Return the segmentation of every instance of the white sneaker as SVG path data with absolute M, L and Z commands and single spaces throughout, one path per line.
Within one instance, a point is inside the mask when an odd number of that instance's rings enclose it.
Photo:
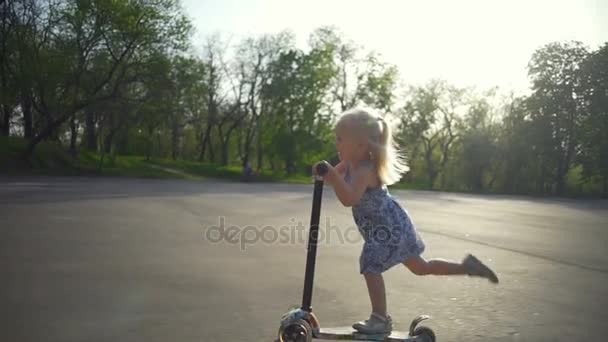
M 359 322 L 355 323 L 352 327 L 356 330 L 362 333 L 369 334 L 389 334 L 392 330 L 392 320 L 390 316 L 385 317 L 376 313 L 372 313 L 369 319 Z

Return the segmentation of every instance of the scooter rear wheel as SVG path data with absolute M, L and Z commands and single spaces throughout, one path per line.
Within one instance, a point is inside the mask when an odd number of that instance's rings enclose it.
M 312 342 L 312 329 L 310 325 L 307 321 L 303 320 L 298 320 L 284 327 L 281 327 L 278 334 L 279 342 Z

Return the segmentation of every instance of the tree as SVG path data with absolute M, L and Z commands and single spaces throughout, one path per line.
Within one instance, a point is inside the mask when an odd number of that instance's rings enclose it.
M 38 143 L 52 135 L 65 122 L 90 106 L 116 98 L 119 91 L 130 84 L 138 81 L 138 71 L 143 70 L 143 66 L 160 51 L 166 51 L 183 49 L 190 30 L 190 25 L 186 18 L 177 10 L 179 4 L 173 0 L 163 0 L 155 2 L 119 2 L 104 0 L 91 0 L 87 1 L 53 3 L 49 8 L 46 17 L 52 23 L 34 54 L 35 58 L 32 66 L 36 75 L 33 81 L 34 97 L 33 106 L 46 119 L 41 129 L 33 135 L 26 150 L 26 157 L 30 156 Z
M 270 153 L 281 158 L 285 163 L 285 169 L 287 173 L 294 173 L 299 163 L 308 164 L 314 156 L 318 156 L 323 149 L 323 141 L 327 138 L 330 119 L 330 115 L 323 115 L 322 110 L 328 106 L 326 97 L 333 78 L 335 74 L 330 51 L 323 49 L 313 49 L 307 53 L 297 50 L 292 50 L 282 53 L 277 60 L 271 66 L 272 80 L 264 86 L 263 91 L 264 97 L 268 99 L 269 109 L 272 113 L 273 129 L 270 147 Z
M 581 146 L 579 158 L 583 168 L 583 177 L 588 180 L 597 177 L 601 179 L 602 185 L 602 194 L 604 198 L 608 197 L 608 79 L 608 42 L 596 51 L 592 52 L 583 63 L 581 70 L 581 79 L 583 91 L 584 115 L 581 124 L 580 136 Z
M 156 145 L 157 155 L 160 155 L 162 150 L 160 134 L 163 128 L 167 123 L 168 114 L 174 110 L 174 103 L 171 97 L 173 93 L 172 87 L 166 87 L 174 81 L 171 77 L 171 71 L 173 66 L 170 59 L 164 55 L 159 55 L 147 65 L 148 72 L 142 78 L 142 82 L 145 86 L 144 90 L 145 96 L 141 103 L 139 110 L 142 114 L 140 124 L 142 128 L 141 134 L 145 143 L 145 153 L 146 160 L 150 160 Z
M 205 128 L 201 131 L 199 136 L 201 149 L 199 156 L 200 161 L 204 160 L 207 147 L 209 150 L 209 161 L 214 162 L 215 156 L 213 146 L 212 132 L 218 121 L 219 109 L 226 96 L 222 88 L 225 78 L 224 73 L 223 62 L 225 51 L 224 43 L 218 34 L 208 38 L 205 44 L 205 48 L 203 60 L 205 72 L 206 96 L 205 102 L 207 106 L 205 118 L 206 116 Z
M 534 158 L 534 150 L 531 144 L 533 137 L 533 133 L 530 116 L 526 106 L 526 98 L 520 97 L 514 97 L 512 93 L 510 97 L 503 106 L 504 114 L 498 135 L 498 158 L 495 160 L 497 172 L 500 172 L 501 181 L 500 190 L 507 193 L 519 193 L 528 191 L 528 187 L 531 181 L 535 168 L 536 158 Z
M 544 190 L 547 179 L 553 178 L 557 194 L 563 194 L 565 189 L 565 179 L 575 157 L 575 149 L 578 144 L 582 117 L 582 93 L 579 70 L 588 53 L 587 49 L 579 42 L 569 42 L 565 43 L 553 43 L 546 45 L 535 51 L 527 69 L 532 82 L 532 93 L 528 100 L 528 107 L 531 111 L 533 124 L 538 135 L 537 146 L 541 159 L 541 172 L 539 180 L 539 190 Z
M 292 33 L 284 31 L 274 35 L 264 35 L 257 37 L 250 37 L 243 40 L 236 49 L 235 61 L 236 69 L 240 71 L 244 85 L 247 106 L 243 109 L 245 113 L 243 119 L 240 123 L 240 129 L 241 138 L 239 142 L 239 155 L 242 160 L 249 160 L 253 149 L 254 140 L 257 157 L 257 166 L 259 170 L 263 167 L 264 149 L 263 143 L 266 127 L 272 123 L 269 119 L 269 109 L 268 98 L 263 96 L 263 87 L 272 80 L 271 64 L 277 60 L 280 54 L 293 48 L 295 39 Z
M 459 112 L 464 111 L 465 101 L 464 96 L 467 90 L 458 88 L 454 86 L 444 84 L 444 96 L 439 103 L 439 110 L 441 114 L 441 122 L 442 128 L 438 137 L 438 146 L 440 150 L 439 171 L 442 176 L 441 181 L 441 188 L 445 188 L 446 184 L 446 179 L 445 170 L 452 153 L 452 147 L 459 137 L 459 128 L 461 125 L 460 121 L 462 116 Z
M 438 177 L 445 168 L 450 157 L 451 148 L 458 136 L 457 128 L 458 124 L 458 112 L 462 103 L 463 90 L 450 86 L 446 82 L 434 80 L 422 87 L 411 87 L 405 104 L 400 113 L 400 137 L 410 148 L 409 152 L 410 156 L 417 154 L 416 146 L 421 143 L 426 169 L 428 185 L 433 188 Z
M 15 39 L 18 22 L 17 12 L 14 8 L 19 4 L 16 2 L 3 2 L 0 5 L 0 99 L 0 134 L 4 136 L 8 136 L 10 131 L 10 120 L 17 102 L 16 83 L 16 75 L 11 69 L 11 64 L 13 64 L 16 57 L 16 51 L 15 47 L 18 40 Z
M 385 113 L 390 112 L 394 101 L 394 92 L 398 78 L 398 71 L 396 67 L 382 61 L 379 53 L 363 51 L 364 49 L 345 37 L 340 31 L 332 27 L 321 27 L 312 34 L 309 40 L 311 45 L 314 49 L 326 51 L 332 55 L 333 65 L 335 69 L 335 76 L 332 80 L 331 93 L 341 112 L 359 105 L 364 104 L 371 106 Z
M 492 94 L 484 94 L 487 95 L 480 98 L 473 99 L 469 107 L 461 129 L 462 160 L 461 161 L 464 173 L 464 181 L 468 188 L 477 192 L 484 191 L 485 187 L 484 181 L 491 169 L 492 165 L 496 163 L 495 158 L 497 154 L 497 129 L 492 120 L 492 108 L 485 97 Z M 493 177 L 488 183 L 488 187 L 491 187 L 495 178 Z
M 203 105 L 205 86 L 205 78 L 204 65 L 200 61 L 192 57 L 177 56 L 173 57 L 171 64 L 171 69 L 169 72 L 170 81 L 164 86 L 168 88 L 170 96 L 167 100 L 171 105 L 169 110 L 166 114 L 171 133 L 171 157 L 175 160 L 181 153 L 181 147 L 183 135 L 183 131 L 186 126 L 199 119 L 201 108 L 198 106 Z

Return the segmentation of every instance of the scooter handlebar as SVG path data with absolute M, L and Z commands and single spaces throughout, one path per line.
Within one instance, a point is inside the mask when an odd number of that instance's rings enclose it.
M 325 176 L 329 170 L 329 169 L 328 165 L 326 161 L 322 161 L 316 165 L 316 173 L 320 176 Z

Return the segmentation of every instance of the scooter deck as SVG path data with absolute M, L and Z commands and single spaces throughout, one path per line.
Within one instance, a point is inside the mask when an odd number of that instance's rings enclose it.
M 366 334 L 358 332 L 351 327 L 346 326 L 344 327 L 321 328 L 319 333 L 314 337 L 318 339 L 331 340 L 344 340 L 367 341 L 401 342 L 413 342 L 417 340 L 413 337 L 410 337 L 408 333 L 406 332 L 393 331 L 390 335 L 384 334 Z

